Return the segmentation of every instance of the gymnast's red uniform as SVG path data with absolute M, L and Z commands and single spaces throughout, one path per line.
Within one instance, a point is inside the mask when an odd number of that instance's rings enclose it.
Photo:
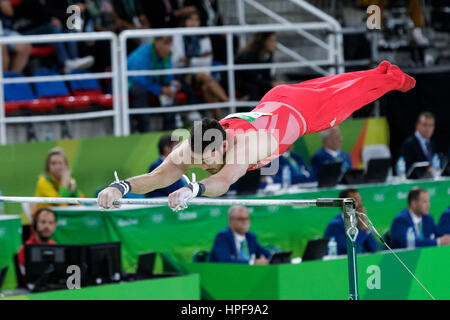
M 235 135 L 237 130 L 241 133 L 248 130 L 267 130 L 275 136 L 279 144 L 278 149 L 270 156 L 249 167 L 249 170 L 257 169 L 267 164 L 285 152 L 291 144 L 304 134 L 326 130 L 339 124 L 346 119 L 355 111 L 367 104 L 374 101 L 391 90 L 397 90 L 405 92 L 415 87 L 415 79 L 404 73 L 396 66 L 386 61 L 382 61 L 376 69 L 339 74 L 310 80 L 292 85 L 280 85 L 273 88 L 265 95 L 254 109 L 248 113 L 239 113 L 231 114 L 219 122 L 229 135 Z

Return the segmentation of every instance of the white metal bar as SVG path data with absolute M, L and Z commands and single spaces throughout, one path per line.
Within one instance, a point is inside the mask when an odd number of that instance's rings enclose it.
M 200 72 L 205 71 L 212 71 L 247 70 L 269 69 L 274 68 L 281 68 L 304 67 L 310 67 L 313 65 L 317 66 L 324 65 L 329 65 L 328 60 L 308 60 L 302 61 L 282 62 L 266 63 L 244 64 L 227 64 L 226 66 L 208 67 L 182 68 L 170 69 L 140 70 L 126 71 L 127 76 L 145 76 L 175 74 L 187 74 Z
M 42 35 L 25 35 L 4 37 L 0 37 L 0 45 L 20 43 L 44 43 L 63 42 L 76 41 L 105 40 L 110 40 L 117 36 L 112 32 L 106 31 L 104 32 L 97 32 L 75 33 L 52 34 Z
M 114 74 L 110 72 L 105 72 L 103 73 L 96 73 L 76 74 L 64 75 L 42 76 L 23 77 L 17 78 L 3 78 L 2 82 L 5 84 L 22 83 L 44 82 L 59 81 L 81 80 L 90 79 L 100 79 L 111 78 Z
M 157 114 L 164 113 L 185 112 L 199 110 L 207 110 L 219 108 L 230 108 L 230 102 L 221 102 L 219 103 L 206 103 L 202 104 L 182 105 L 163 107 L 138 108 L 134 108 L 131 106 L 129 110 L 129 114 Z M 258 103 L 258 101 L 235 101 L 234 105 L 237 107 L 256 106 Z
M 338 207 L 343 205 L 345 199 L 335 198 L 328 198 L 307 200 L 283 199 L 233 199 L 213 198 L 202 197 L 198 198 L 195 198 L 189 201 L 189 205 L 228 206 L 236 205 L 257 206 L 284 206 L 307 207 L 311 206 L 330 207 Z M 50 197 L 21 197 L 1 196 L 0 201 L 15 203 L 38 203 L 61 204 L 97 204 L 97 198 L 72 198 Z M 139 199 L 133 198 L 116 200 L 114 204 L 119 205 L 124 204 L 147 205 L 168 205 L 168 198 L 163 198 Z
M 110 43 L 110 51 L 112 74 L 113 72 L 112 81 L 113 107 L 114 115 L 113 122 L 114 120 L 114 134 L 116 137 L 121 135 L 123 131 L 122 126 L 121 116 L 120 101 L 120 88 L 119 73 L 120 75 L 119 68 L 119 52 L 120 48 L 118 44 L 118 40 L 115 36 Z
M 251 5 L 256 9 L 260 11 L 275 20 L 283 24 L 287 24 L 290 25 L 291 23 L 290 21 L 280 16 L 262 5 L 257 2 L 253 0 L 243 0 L 246 2 Z M 297 29 L 296 32 L 317 45 L 327 50 L 329 50 L 328 45 L 327 43 L 321 40 L 317 37 L 313 35 L 308 32 L 301 29 Z
M 121 99 L 121 107 L 122 129 L 122 134 L 127 137 L 130 133 L 129 103 L 128 80 L 127 73 L 128 75 L 127 58 L 127 36 L 126 31 L 123 31 L 119 38 L 119 44 L 120 50 L 119 55 L 120 75 L 120 79 L 121 87 L 120 85 Z
M 273 24 L 234 26 L 217 26 L 207 27 L 185 28 L 169 28 L 153 29 L 131 30 L 126 30 L 120 33 L 119 38 L 140 38 L 164 36 L 183 35 L 198 35 L 225 34 L 229 32 L 234 34 L 267 32 L 271 31 L 276 32 L 285 31 L 310 30 L 332 30 L 330 24 L 325 22 L 306 22 L 302 23 L 280 24 Z
M 13 117 L 5 117 L 4 122 L 9 124 L 18 123 L 23 123 L 46 122 L 54 122 L 70 120 L 83 120 L 90 119 L 107 117 L 111 117 L 115 115 L 114 111 L 107 110 L 105 111 L 98 111 L 79 113 L 75 113 L 56 115 L 49 115 L 29 116 L 25 117 L 21 116 Z
M 5 113 L 4 89 L 4 87 L 2 83 L 3 79 L 3 62 L 2 64 L 3 59 L 2 55 L 3 51 L 0 47 L 0 145 L 5 145 L 7 142 L 6 132 Z M 1 26 L 1 21 L 0 24 Z
M 324 69 L 319 67 L 318 64 L 311 63 L 311 61 L 309 61 L 304 57 L 291 49 L 278 42 L 277 47 L 280 51 L 286 54 L 295 59 L 297 59 L 301 62 L 310 63 L 309 67 L 320 74 L 321 74 L 325 76 L 329 75 L 330 73 L 325 70 Z

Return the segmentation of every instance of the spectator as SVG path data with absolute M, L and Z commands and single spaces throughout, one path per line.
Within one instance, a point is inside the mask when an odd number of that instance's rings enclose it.
M 176 95 L 182 85 L 170 74 L 168 75 L 146 76 L 138 76 L 130 77 L 130 96 L 133 101 L 130 105 L 134 107 L 141 108 L 150 107 L 149 103 L 148 94 L 150 93 L 160 101 L 155 104 L 163 106 L 170 106 L 175 104 L 176 100 Z M 156 37 L 153 42 L 142 45 L 130 54 L 127 60 L 128 70 L 172 69 L 171 55 L 172 43 L 172 37 L 168 36 Z M 135 117 L 136 122 L 135 129 L 140 132 L 148 132 L 150 129 L 150 119 L 149 115 L 141 115 Z M 171 130 L 175 128 L 175 117 L 172 112 L 164 115 L 164 119 L 163 130 Z
M 2 46 L 3 72 L 8 71 L 12 71 L 18 73 L 22 73 L 26 66 L 28 62 L 32 47 L 30 43 L 19 43 L 15 44 L 11 44 Z M 13 25 L 14 8 L 9 0 L 4 0 L 0 2 L 0 18 L 3 30 L 2 36 L 16 36 L 20 34 L 12 29 Z
M 56 229 L 56 214 L 51 209 L 47 208 L 41 208 L 36 212 L 34 216 L 32 225 L 33 231 L 29 239 L 25 243 L 25 245 L 34 244 L 44 244 L 55 245 L 56 241 L 50 240 Z M 22 245 L 19 250 L 18 256 L 18 260 L 21 272 L 23 277 L 25 274 L 25 247 L 26 246 Z
M 435 120 L 433 114 L 429 112 L 423 112 L 419 114 L 416 123 L 416 129 L 415 133 L 407 138 L 403 143 L 400 149 L 400 156 L 404 156 L 407 172 L 413 164 L 417 162 L 428 161 L 429 163 L 429 173 L 433 174 L 432 159 L 436 149 L 432 141 L 430 140 L 433 134 L 435 126 Z
M 71 170 L 68 164 L 68 161 L 62 149 L 56 146 L 55 148 L 51 149 L 47 156 L 45 161 L 44 174 L 40 176 L 37 185 L 35 195 L 37 197 L 84 197 L 84 194 L 78 189 L 76 181 L 71 175 Z M 50 206 L 50 204 L 38 203 L 34 209 L 36 210 Z M 67 204 L 58 204 L 61 206 L 65 206 Z
M 432 217 L 429 213 L 430 203 L 429 193 L 424 189 L 415 187 L 411 189 L 408 195 L 408 208 L 401 211 L 395 218 L 392 224 L 390 233 L 392 248 L 407 248 L 407 232 L 410 227 L 412 227 L 415 233 L 415 247 L 423 247 L 441 245 L 450 245 L 450 234 L 443 234 L 436 226 Z
M 446 234 L 450 234 L 450 207 L 448 207 L 441 215 L 438 225 L 439 230 L 443 233 Z
M 158 145 L 159 152 L 160 156 L 156 161 L 151 164 L 148 171 L 149 173 L 156 169 L 164 160 L 171 152 L 178 142 L 173 140 L 170 135 L 163 135 L 160 139 Z M 164 188 L 155 190 L 146 194 L 146 197 L 167 197 L 171 193 L 176 190 L 186 185 L 186 183 L 183 179 L 179 179 L 171 185 Z
M 61 17 L 58 18 L 60 11 L 54 9 L 55 2 L 42 0 L 22 0 L 20 4 L 17 8 L 17 18 L 14 25 L 16 30 L 24 35 L 60 34 L 64 32 L 66 24 L 61 22 Z M 90 55 L 79 59 L 77 42 L 56 42 L 51 45 L 53 45 L 58 62 L 63 68 L 63 73 L 69 73 L 74 70 L 86 69 L 92 66 L 94 62 L 94 58 Z
M 255 258 L 254 264 L 265 265 L 263 264 L 268 264 L 270 256 L 269 251 L 265 250 L 257 241 L 255 233 L 249 232 L 250 224 L 249 214 L 247 208 L 240 206 L 233 206 L 228 211 L 228 218 L 229 226 L 224 230 L 217 234 L 214 243 L 210 256 L 210 262 L 233 263 L 249 263 L 253 255 Z
M 334 237 L 337 244 L 338 254 L 339 255 L 347 254 L 346 236 L 346 232 L 344 224 L 343 213 L 341 213 L 331 220 L 327 226 L 324 237 L 329 238 Z M 356 240 L 356 247 L 357 253 L 373 253 L 377 251 L 378 245 L 375 239 L 369 230 L 364 226 L 359 217 L 357 226 L 358 228 L 358 234 Z M 361 196 L 356 189 L 347 189 L 340 192 L 339 198 L 353 198 L 355 201 L 355 208 L 357 212 L 361 212 L 367 214 L 366 210 L 363 205 Z
M 143 11 L 142 4 L 141 0 L 112 0 L 114 21 L 116 26 L 120 31 L 124 30 L 133 29 L 148 29 L 150 26 L 149 22 Z
M 407 11 L 409 16 L 414 24 L 414 28 L 411 33 L 411 38 L 412 42 L 418 45 L 426 46 L 429 45 L 429 40 L 423 35 L 422 30 L 425 25 L 425 23 L 420 2 L 420 0 L 406 0 Z M 381 17 L 383 17 L 383 9 L 392 1 L 386 0 L 357 0 L 358 5 L 366 8 L 371 5 L 377 5 L 380 9 L 381 13 Z
M 223 20 L 221 15 L 219 11 L 219 0 L 184 0 L 184 7 L 189 7 L 193 6 L 196 8 L 200 15 L 201 26 L 219 26 L 223 25 Z M 209 35 L 212 43 L 214 62 L 215 61 L 226 64 L 226 40 L 225 35 L 221 34 L 216 34 L 214 35 Z
M 143 11 L 147 18 L 150 24 L 150 28 L 173 28 L 178 26 L 178 21 L 179 17 L 187 14 L 196 9 L 194 6 L 189 6 L 180 8 L 178 4 L 177 0 L 153 0 L 151 1 L 142 1 L 142 5 Z
M 245 70 L 236 72 L 236 86 L 240 93 L 245 96 L 245 98 L 251 101 L 259 101 L 269 90 L 277 85 L 282 84 L 280 81 L 275 81 L 269 69 L 261 69 L 259 70 Z M 272 32 L 267 32 L 265 33 L 257 33 L 244 49 L 238 53 L 235 63 L 240 64 L 270 63 L 273 62 L 273 55 L 275 51 L 277 43 L 276 33 Z
M 352 167 L 352 162 L 350 156 L 347 152 L 341 150 L 342 142 L 342 138 L 339 127 L 334 127 L 327 130 L 320 132 L 322 139 L 323 147 L 318 151 L 314 155 L 311 161 L 313 172 L 315 177 L 318 177 L 321 168 L 324 164 L 336 162 L 343 162 L 342 171 L 344 172 Z
M 182 67 L 190 67 L 211 66 L 212 62 L 212 47 L 211 42 L 208 36 L 190 35 L 181 36 L 180 34 L 173 37 L 173 53 L 172 58 L 173 66 L 177 68 Z M 194 75 L 182 75 L 182 81 L 185 85 L 200 89 L 204 100 L 209 103 L 230 101 L 227 94 L 220 84 L 208 73 L 201 72 Z M 195 10 L 183 17 L 181 27 L 200 27 L 200 18 L 199 13 Z M 215 118 L 218 120 L 222 118 L 220 109 L 214 109 Z

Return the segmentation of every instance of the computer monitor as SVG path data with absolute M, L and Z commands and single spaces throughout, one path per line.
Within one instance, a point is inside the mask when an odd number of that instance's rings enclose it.
M 144 253 L 139 255 L 138 259 L 137 274 L 139 278 L 151 278 L 153 275 L 154 268 L 156 256 L 156 252 L 147 252 L 149 253 Z
M 339 181 L 341 179 L 343 162 L 335 162 L 331 163 L 323 164 L 319 171 L 318 176 L 318 186 L 321 187 L 332 187 L 336 185 Z
M 362 184 L 364 183 L 364 171 L 361 169 L 350 169 L 345 172 L 345 173 L 340 183 L 343 184 L 349 185 Z
M 386 181 L 389 173 L 389 171 L 391 164 L 391 159 L 389 158 L 378 158 L 376 159 L 370 159 L 368 162 L 367 166 L 367 170 L 365 174 L 365 181 L 371 183 L 382 183 Z
M 409 169 L 406 175 L 408 179 L 422 179 L 431 178 L 432 176 L 428 169 L 430 165 L 428 161 L 424 161 L 422 162 L 415 162 Z
M 249 171 L 236 182 L 236 194 L 239 195 L 256 195 L 259 188 L 261 174 L 259 169 L 256 170 L 253 170 Z
M 105 283 L 117 282 L 120 281 L 122 276 L 121 271 L 121 242 L 109 242 L 111 243 L 92 244 L 86 245 L 87 265 L 86 273 L 88 285 L 97 285 Z
M 269 261 L 269 264 L 277 264 L 290 263 L 291 261 L 291 257 L 292 251 L 288 251 L 284 252 L 277 252 L 272 255 Z
M 302 261 L 319 260 L 323 258 L 327 253 L 328 247 L 328 239 L 324 238 L 320 238 L 322 239 L 309 240 L 302 258 Z
M 75 263 L 68 258 L 72 255 L 67 253 L 70 251 L 70 246 L 60 245 L 54 245 L 34 244 L 32 245 L 25 245 L 25 259 L 26 281 L 29 288 L 33 292 L 50 290 L 66 287 L 67 275 L 66 271 L 68 266 Z

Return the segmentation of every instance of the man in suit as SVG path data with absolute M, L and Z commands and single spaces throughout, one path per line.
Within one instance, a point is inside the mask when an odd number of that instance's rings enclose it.
M 337 244 L 338 254 L 339 255 L 347 254 L 346 233 L 342 212 L 330 221 L 325 231 L 324 237 L 329 239 L 333 236 Z M 377 251 L 378 245 L 375 239 L 369 230 L 363 225 L 358 218 L 358 235 L 356 239 L 356 245 L 357 253 L 364 253 L 369 252 L 373 253 Z M 353 198 L 355 201 L 355 205 L 356 211 L 367 214 L 366 210 L 363 205 L 361 196 L 356 189 L 347 189 L 340 192 L 339 198 Z
M 429 213 L 430 203 L 430 198 L 428 192 L 422 188 L 415 187 L 408 193 L 408 208 L 401 211 L 395 218 L 391 227 L 391 243 L 393 248 L 407 248 L 407 231 L 411 226 L 415 232 L 415 247 L 423 247 L 445 245 L 450 245 L 450 234 L 443 234 L 441 230 L 435 225 L 433 218 Z
M 321 132 L 320 133 L 322 140 L 323 146 L 320 150 L 316 152 L 311 161 L 313 172 L 315 177 L 318 177 L 321 167 L 325 164 L 336 162 L 343 162 L 342 171 L 344 172 L 347 170 L 352 168 L 352 162 L 350 156 L 347 152 L 341 150 L 342 142 L 342 137 L 339 129 L 337 126 Z
M 217 234 L 210 255 L 210 262 L 233 263 L 243 263 L 248 264 L 254 258 L 254 264 L 260 265 L 264 265 L 268 264 L 270 256 L 270 252 L 265 249 L 257 242 L 256 235 L 249 231 L 250 223 L 248 209 L 242 206 L 232 206 L 228 211 L 228 216 L 229 226 L 224 230 Z
M 439 221 L 438 226 L 438 227 L 443 233 L 450 234 L 450 207 L 448 207 L 442 214 Z
M 419 114 L 416 123 L 416 129 L 415 133 L 407 138 L 402 145 L 400 151 L 400 156 L 404 156 L 407 172 L 414 163 L 418 162 L 429 161 L 429 173 L 432 174 L 433 170 L 431 165 L 433 156 L 436 150 L 434 145 L 430 140 L 433 134 L 435 126 L 435 119 L 433 114 L 429 112 L 423 112 Z
M 158 148 L 160 156 L 156 161 L 151 164 L 147 172 L 150 173 L 157 168 L 172 151 L 175 146 L 177 145 L 177 141 L 173 140 L 170 135 L 163 135 L 160 139 L 158 143 Z M 171 193 L 187 185 L 187 184 L 183 179 L 179 179 L 172 184 L 164 188 L 154 190 L 144 195 L 148 198 L 157 197 L 167 197 Z

